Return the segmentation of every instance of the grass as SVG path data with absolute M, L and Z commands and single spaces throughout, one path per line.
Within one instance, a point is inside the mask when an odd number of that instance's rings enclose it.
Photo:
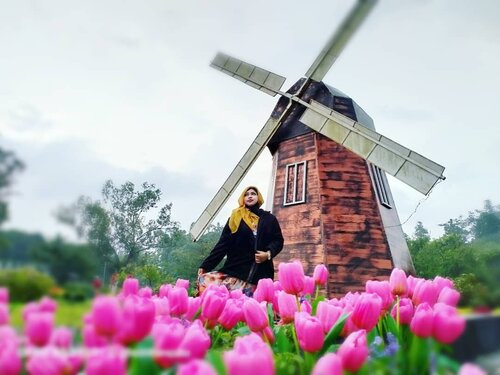
M 57 308 L 55 318 L 55 322 L 56 326 L 65 326 L 77 329 L 81 329 L 83 325 L 83 316 L 91 310 L 91 300 L 82 302 L 70 302 L 63 300 L 57 300 Z M 24 327 L 22 316 L 22 310 L 25 304 L 23 303 L 10 303 L 10 310 L 11 324 L 15 329 L 21 331 Z

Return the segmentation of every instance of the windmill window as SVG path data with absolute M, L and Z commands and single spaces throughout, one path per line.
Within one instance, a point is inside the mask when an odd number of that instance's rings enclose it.
M 380 168 L 372 164 L 370 164 L 373 179 L 376 192 L 380 203 L 384 206 L 388 208 L 392 208 L 389 197 L 388 188 L 388 184 L 387 179 L 385 175 Z
M 307 171 L 306 170 L 306 161 L 297 163 L 291 164 L 286 165 L 285 177 L 284 205 L 289 205 L 301 203 L 305 203 L 305 192 Z

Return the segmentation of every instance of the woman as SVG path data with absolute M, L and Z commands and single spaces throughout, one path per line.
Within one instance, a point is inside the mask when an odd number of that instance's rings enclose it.
M 258 281 L 262 278 L 274 278 L 273 258 L 282 250 L 284 241 L 278 221 L 270 212 L 259 209 L 264 201 L 262 196 L 256 187 L 251 186 L 246 188 L 238 199 L 239 207 L 233 211 L 222 232 L 220 239 L 211 252 L 202 263 L 198 271 L 199 293 L 203 292 L 207 286 L 214 283 L 226 286 L 229 290 L 242 289 L 244 293 L 251 294 L 255 288 Z M 220 271 L 210 272 L 225 256 L 228 257 Z

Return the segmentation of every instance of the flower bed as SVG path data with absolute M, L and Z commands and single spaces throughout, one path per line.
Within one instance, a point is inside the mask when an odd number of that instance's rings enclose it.
M 100 295 L 93 300 L 91 309 L 84 319 L 82 330 L 77 332 L 67 327 L 54 327 L 54 317 L 58 303 L 48 298 L 26 305 L 23 310 L 24 329 L 21 335 L 9 325 L 8 290 L 0 288 L 0 374 L 17 375 L 25 371 L 30 374 L 112 374 L 250 374 L 254 375 L 279 374 L 421 374 L 436 373 L 485 374 L 482 370 L 471 364 L 461 366 L 446 355 L 450 344 L 461 335 L 465 327 L 465 319 L 457 313 L 456 306 L 460 296 L 450 280 L 438 277 L 433 280 L 420 279 L 405 275 L 403 271 L 394 268 L 389 281 L 368 281 L 364 293 L 349 293 L 341 298 L 326 299 L 320 292 L 329 277 L 324 265 L 317 266 L 312 276 L 306 276 L 299 261 L 279 264 L 279 281 L 264 279 L 260 281 L 252 299 L 237 291 L 230 292 L 224 287 L 211 286 L 199 297 L 188 297 L 188 281 L 178 280 L 176 285 L 164 284 L 156 295 L 148 288 L 140 288 L 138 281 L 132 278 L 126 279 L 119 295 Z

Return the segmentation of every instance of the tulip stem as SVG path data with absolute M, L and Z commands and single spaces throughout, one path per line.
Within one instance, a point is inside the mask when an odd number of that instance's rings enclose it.
M 396 320 L 398 331 L 399 333 L 400 327 L 400 297 L 398 294 L 396 297 Z
M 295 328 L 295 324 L 291 324 L 293 340 L 294 340 L 295 349 L 297 354 L 300 354 L 300 350 L 299 346 L 296 332 Z
M 319 287 L 320 289 L 319 283 L 317 286 L 316 284 L 316 289 L 314 301 L 315 299 L 316 301 L 319 295 Z
M 301 310 L 300 300 L 298 296 L 299 295 L 295 295 L 297 304 L 298 312 L 302 311 Z

